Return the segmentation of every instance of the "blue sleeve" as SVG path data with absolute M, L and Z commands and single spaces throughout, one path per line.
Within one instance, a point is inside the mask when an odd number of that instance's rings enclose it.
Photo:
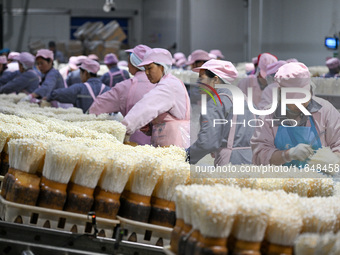
M 75 84 L 70 87 L 66 88 L 60 88 L 52 91 L 52 92 L 49 98 L 48 97 L 48 101 L 52 101 L 55 100 L 61 103 L 70 103 L 75 105 L 77 100 L 77 95 L 81 93 L 81 90 L 84 85 L 81 83 L 77 84 Z
M 38 95 L 43 98 L 43 97 L 47 97 L 52 91 L 55 87 L 57 82 L 57 79 L 56 75 L 47 73 L 47 76 L 44 81 L 41 85 L 42 86 L 33 92 Z
M 38 88 L 39 82 L 39 78 L 35 74 L 27 72 L 24 72 L 19 76 L 15 78 L 0 88 L 0 93 L 9 94 L 14 92 L 19 93 L 25 90 L 30 93 L 31 92 L 35 89 Z
M 213 100 L 209 100 L 207 104 L 207 115 L 201 115 L 199 120 L 200 124 L 200 130 L 198 134 L 198 137 L 194 144 L 190 147 L 190 164 L 195 164 L 202 158 L 209 153 L 214 152 L 222 146 L 222 139 L 224 134 L 225 126 L 230 126 L 228 125 L 217 124 L 214 128 L 214 119 L 230 119 L 227 113 L 224 113 L 224 109 L 218 109 L 219 105 L 215 106 Z
M 68 73 L 67 77 L 66 78 L 66 83 L 69 88 L 72 84 L 72 73 Z
M 65 61 L 65 60 L 64 56 L 62 52 L 57 50 L 56 53 L 56 58 L 59 62 L 64 63 Z
M 110 77 L 108 73 L 105 73 L 100 79 L 102 83 L 103 83 L 107 86 L 111 85 L 109 84 L 110 82 Z
M 125 70 L 123 70 L 123 74 L 126 79 L 129 79 L 130 77 L 129 73 Z
M 110 87 L 106 86 L 105 87 L 102 92 L 101 94 L 103 94 L 111 89 Z
M 21 74 L 20 71 L 16 71 L 14 72 L 6 71 L 8 72 L 4 72 L 0 78 L 0 86 L 2 86 L 9 82 L 9 81 L 13 80 L 13 79 Z
M 73 72 L 75 71 L 71 72 L 70 72 L 67 77 L 66 80 L 66 82 L 68 86 L 72 86 L 74 84 L 78 83 L 82 83 L 80 76 L 78 72 Z

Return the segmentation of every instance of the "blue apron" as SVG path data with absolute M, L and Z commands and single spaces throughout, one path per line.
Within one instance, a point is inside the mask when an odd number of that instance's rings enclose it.
M 320 138 L 317 132 L 314 122 L 313 118 L 309 115 L 310 124 L 311 122 L 311 127 L 299 126 L 291 127 L 279 126 L 275 139 L 274 143 L 276 147 L 280 150 L 286 150 L 296 146 L 300 143 L 307 144 L 311 144 L 312 148 L 316 150 L 322 147 Z M 302 168 L 306 165 L 307 161 L 293 160 L 284 164 L 285 166 L 289 166 L 293 165 Z

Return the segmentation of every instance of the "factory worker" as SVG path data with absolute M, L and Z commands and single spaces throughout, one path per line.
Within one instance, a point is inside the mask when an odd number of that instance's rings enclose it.
M 186 57 L 184 53 L 182 52 L 176 52 L 175 54 L 174 52 L 173 59 L 173 64 L 177 63 L 175 62 L 178 61 L 180 59 L 185 59 Z
M 337 58 L 331 58 L 326 61 L 326 66 L 327 66 L 329 70 L 330 71 L 323 76 L 325 78 L 330 78 L 337 77 L 339 76 L 340 66 L 340 60 Z
M 190 104 L 188 94 L 183 82 L 169 73 L 172 65 L 172 58 L 171 54 L 168 50 L 157 48 L 147 50 L 142 63 L 137 66 L 145 68 L 145 72 L 150 82 L 157 85 L 142 97 L 132 108 L 125 117 L 122 122 L 127 128 L 127 136 L 132 134 L 137 130 L 143 128 L 143 132 L 148 132 L 151 124 L 152 133 L 151 140 L 153 146 L 163 146 L 176 145 L 183 148 L 189 147 L 190 113 Z
M 13 93 L 18 93 L 22 92 L 27 94 L 31 93 L 36 89 L 38 88 L 40 81 L 40 77 L 37 72 L 33 70 L 33 67 L 35 63 L 35 57 L 31 54 L 27 52 L 22 52 L 18 58 L 19 68 L 21 74 L 17 77 L 5 84 L 4 86 L 0 87 L 0 93 L 8 94 Z
M 296 62 L 300 62 L 295 58 L 290 58 L 286 60 L 287 63 Z
M 124 60 L 122 60 L 118 62 L 117 65 L 119 69 L 128 70 L 128 62 Z
M 54 41 L 50 41 L 48 44 L 49 51 L 50 49 L 53 53 L 54 60 L 58 61 L 58 63 L 65 63 L 65 59 L 64 55 L 61 51 L 57 50 L 56 43 Z
M 0 75 L 4 74 L 3 73 L 7 68 L 7 60 L 6 56 L 0 56 Z
M 47 101 L 52 101 L 54 100 L 63 103 L 73 104 L 74 106 L 82 109 L 84 113 L 86 112 L 94 101 L 97 96 L 109 90 L 109 87 L 105 86 L 97 77 L 97 73 L 101 67 L 97 61 L 89 59 L 84 60 L 79 68 L 81 77 L 82 83 L 73 84 L 73 85 L 67 88 L 60 88 L 53 91 Z
M 68 64 L 61 68 L 59 71 L 66 83 L 66 80 L 69 73 L 73 71 L 78 69 L 79 67 L 77 65 L 78 61 L 76 56 L 71 56 L 69 59 Z
M 215 54 L 209 53 L 210 60 L 211 59 L 218 59 L 218 58 Z
M 179 59 L 175 64 L 176 67 L 180 69 L 186 69 L 187 65 L 186 66 L 187 61 L 186 58 L 182 58 L 184 59 Z
M 180 68 L 184 69 L 186 65 L 187 61 L 185 54 L 181 52 L 176 52 L 173 56 L 173 67 L 176 68 Z
M 280 101 L 276 110 L 273 114 L 261 117 L 263 121 L 263 126 L 257 128 L 251 140 L 251 144 L 253 151 L 253 163 L 258 165 L 262 164 L 287 165 L 304 166 L 308 157 L 312 155 L 314 151 L 323 146 L 327 146 L 331 148 L 333 152 L 339 154 L 340 150 L 340 113 L 327 101 L 321 98 L 313 96 L 310 100 L 302 104 L 311 115 L 306 115 L 294 104 L 287 104 L 286 111 L 286 115 L 282 115 L 281 106 Z M 311 81 L 309 69 L 303 63 L 293 62 L 281 66 L 275 75 L 275 79 L 279 85 L 280 89 L 293 87 L 307 90 L 311 90 Z M 306 95 L 302 93 L 287 93 L 287 99 L 302 99 Z
M 3 55 L 1 55 L 0 58 L 0 86 L 1 86 L 8 82 L 9 81 L 3 81 L 3 73 L 4 75 L 7 68 L 7 57 Z
M 255 67 L 256 66 L 252 63 L 246 63 L 245 66 L 245 71 L 247 75 L 248 75 L 254 71 Z
M 130 78 L 128 72 L 124 70 L 119 69 L 117 65 L 118 61 L 118 60 L 115 54 L 111 53 L 104 56 L 104 64 L 108 67 L 109 71 L 102 76 L 101 79 L 103 83 L 111 88 L 112 87 L 117 83 Z
M 247 71 L 247 75 L 253 75 L 257 72 L 258 64 L 258 57 L 253 57 L 252 60 L 253 66 L 254 64 L 254 69 L 252 71 L 248 72 Z
M 225 59 L 225 58 L 221 51 L 217 49 L 211 49 L 209 53 L 214 55 L 218 58 L 215 59 L 221 60 Z
M 66 79 L 66 83 L 68 87 L 73 85 L 74 84 L 80 83 L 82 82 L 80 76 L 80 72 L 79 67 L 86 58 L 87 60 L 87 57 L 83 55 L 79 56 L 78 55 L 74 61 L 75 61 L 74 64 L 70 64 L 70 66 L 72 70 L 69 71 Z
M 53 52 L 47 49 L 41 49 L 37 51 L 36 58 L 36 63 L 38 68 L 43 76 L 39 87 L 32 93 L 26 97 L 21 100 L 26 101 L 37 102 L 37 99 L 45 99 L 50 95 L 52 91 L 56 89 L 65 87 L 63 78 L 62 77 L 58 70 L 53 67 Z
M 16 71 L 14 72 L 8 71 L 8 63 L 7 58 L 5 55 L 1 55 L 0 58 L 0 87 L 7 83 L 16 77 L 20 75 L 20 71 Z
M 99 62 L 99 57 L 95 54 L 91 54 L 87 56 L 89 57 L 88 58 L 96 61 Z
M 6 56 L 6 60 L 10 52 L 10 49 L 8 48 L 4 48 L 0 50 L 0 56 Z
M 186 58 L 185 54 L 182 52 L 176 52 L 175 54 L 174 52 L 173 59 L 173 63 L 174 63 L 178 60 L 184 58 Z
M 199 122 L 201 126 L 199 131 L 197 140 L 189 147 L 190 161 L 191 164 L 196 164 L 202 158 L 209 153 L 214 153 L 215 157 L 214 166 L 221 166 L 230 163 L 234 164 L 251 163 L 252 153 L 250 145 L 250 140 L 255 128 L 248 125 L 233 125 L 230 123 L 241 123 L 244 119 L 246 124 L 251 119 L 255 119 L 255 117 L 249 110 L 244 100 L 245 111 L 244 115 L 233 115 L 233 97 L 231 91 L 226 88 L 216 88 L 216 92 L 219 94 L 222 104 L 221 106 L 217 95 L 214 95 L 215 101 L 219 103 L 216 106 L 214 100 L 210 99 L 207 102 L 207 114 L 201 114 Z M 238 72 L 232 63 L 228 61 L 218 60 L 209 60 L 199 68 L 193 70 L 199 73 L 199 86 L 214 93 L 207 85 L 213 88 L 218 84 L 230 84 L 237 78 Z M 215 119 L 219 119 L 228 120 L 227 124 L 213 125 Z
M 274 77 L 278 69 L 283 65 L 287 63 L 286 61 L 281 60 L 277 62 L 275 62 L 267 66 L 266 76 L 266 80 L 268 84 L 264 89 L 261 95 L 261 99 L 258 105 L 258 109 L 266 109 L 271 107 L 272 103 L 272 99 L 273 91 L 272 93 L 273 88 L 277 88 L 279 87 L 278 83 L 274 80 Z
M 254 75 L 250 75 L 243 79 L 238 83 L 238 87 L 242 90 L 244 94 L 248 97 L 248 88 L 252 88 L 253 98 L 252 96 L 252 101 L 255 108 L 258 108 L 258 105 L 261 99 L 261 94 L 264 89 L 268 84 L 266 80 L 266 69 L 268 65 L 278 61 L 276 57 L 273 55 L 269 53 L 264 53 L 259 55 L 258 66 L 257 74 Z
M 20 55 L 20 53 L 18 52 L 10 52 L 7 58 L 8 61 L 7 68 L 8 66 L 7 70 L 11 72 L 19 71 L 18 59 Z
M 200 49 L 193 51 L 189 57 L 188 56 L 188 60 L 186 64 L 189 66 L 191 66 L 191 69 L 198 68 L 196 67 L 201 67 L 204 63 L 211 59 L 211 57 L 208 52 L 207 52 L 203 50 Z M 200 94 L 197 86 L 190 86 L 189 90 L 191 102 L 195 102 L 199 104 L 200 100 Z M 196 81 L 191 81 L 192 83 Z
M 129 56 L 128 63 L 129 71 L 134 77 L 118 83 L 110 90 L 103 94 L 97 97 L 95 101 L 89 109 L 89 113 L 93 113 L 97 115 L 103 113 L 121 112 L 121 114 L 125 117 L 132 107 L 147 93 L 157 85 L 149 81 L 144 71 L 145 71 L 144 67 L 137 67 L 142 61 L 146 52 L 150 47 L 143 45 L 139 45 L 132 49 L 126 50 L 130 55 Z M 130 136 L 130 142 L 134 142 L 140 145 L 151 144 L 151 137 L 146 135 L 138 129 Z
M 192 70 L 193 69 L 201 66 L 207 61 L 211 59 L 208 52 L 207 52 L 203 50 L 199 49 L 194 51 L 190 54 L 190 58 L 188 58 L 188 60 L 187 65 L 191 65 Z

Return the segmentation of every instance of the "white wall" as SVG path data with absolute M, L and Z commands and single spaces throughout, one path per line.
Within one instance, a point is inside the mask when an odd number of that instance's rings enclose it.
M 244 15 L 246 10 L 243 6 L 243 1 L 229 0 L 191 0 L 191 51 L 198 49 L 202 49 L 208 51 L 212 49 L 220 49 L 224 55 L 228 60 L 233 62 L 244 61 L 245 53 L 245 44 L 246 40 L 244 34 L 245 28 L 245 17 Z
M 277 55 L 279 59 L 296 58 L 300 61 L 310 65 L 324 65 L 326 57 L 332 56 L 333 52 L 326 49 L 324 45 L 324 40 L 325 36 L 329 35 L 333 36 L 334 33 L 340 31 L 340 26 L 338 16 L 340 13 L 340 1 L 334 0 L 326 0 L 322 1 L 316 0 L 279 0 L 281 1 L 264 0 L 264 7 L 263 41 L 262 50 L 271 52 Z M 333 21 L 335 25 L 331 30 Z
M 142 42 L 147 45 L 151 47 L 159 47 L 163 48 L 170 49 L 172 45 L 176 42 L 176 1 L 172 0 L 143 0 L 143 33 Z M 173 52 L 175 50 L 170 50 Z
M 324 46 L 324 37 L 340 31 L 340 1 L 336 0 L 326 0 L 322 1 L 316 0 L 263 0 L 262 31 L 262 38 L 259 38 L 260 26 L 260 19 L 259 15 L 260 11 L 259 0 L 251 0 L 251 36 L 250 55 L 247 60 L 248 25 L 247 20 L 248 14 L 243 1 L 229 0 L 191 0 L 191 51 L 200 48 L 207 50 L 213 48 L 217 48 L 221 49 L 228 60 L 235 62 L 250 61 L 251 57 L 256 56 L 262 52 L 270 52 L 277 55 L 279 59 L 297 58 L 300 61 L 310 65 L 324 65 L 326 57 L 333 56 L 333 51 L 327 50 Z
M 248 38 L 247 9 L 244 5 L 245 1 L 241 0 L 117 0 L 117 11 L 106 14 L 101 10 L 105 0 L 30 0 L 29 8 L 42 8 L 51 10 L 58 8 L 71 11 L 71 14 L 57 15 L 29 15 L 25 29 L 21 29 L 23 16 L 4 15 L 4 29 L 5 39 L 4 46 L 17 50 L 27 50 L 28 41 L 38 38 L 42 38 L 47 41 L 51 39 L 68 40 L 69 36 L 69 20 L 71 16 L 87 16 L 116 17 L 131 16 L 131 33 L 129 37 L 131 46 L 141 43 L 154 47 L 170 48 L 177 41 L 177 49 L 172 49 L 171 52 L 182 51 L 188 55 L 194 50 L 200 48 L 206 50 L 218 48 L 223 52 L 227 59 L 233 62 L 250 61 L 251 57 L 257 56 L 259 53 L 267 51 L 277 55 L 279 59 L 296 58 L 308 65 L 324 65 L 325 58 L 333 55 L 333 51 L 328 51 L 323 44 L 325 35 L 332 35 L 340 30 L 339 14 L 340 10 L 340 0 L 263 0 L 263 15 L 262 38 L 258 37 L 260 20 L 259 13 L 259 0 L 251 0 L 251 35 L 250 56 L 247 55 L 248 47 Z M 26 0 L 2 0 L 5 8 L 10 3 L 16 8 L 23 8 Z M 21 33 L 24 39 L 19 40 Z M 22 44 L 22 49 L 16 48 Z M 182 13 L 177 12 L 182 9 Z M 138 14 L 134 14 L 136 10 Z
M 25 29 L 21 29 L 23 16 L 22 14 L 16 14 L 5 12 L 4 17 L 4 47 L 8 47 L 13 50 L 22 51 L 28 50 L 28 43 L 40 39 L 47 43 L 49 40 L 64 41 L 68 41 L 70 36 L 70 19 L 72 16 L 105 17 L 119 18 L 120 17 L 130 17 L 130 28 L 132 32 L 129 36 L 129 42 L 133 45 L 140 43 L 142 35 L 142 24 L 141 20 L 142 14 L 142 0 L 116 0 L 117 10 L 113 12 L 105 13 L 102 8 L 105 0 L 66 0 L 50 1 L 29 0 L 29 10 L 40 9 L 44 14 L 28 14 Z M 27 0 L 3 0 L 4 12 L 9 7 L 17 9 L 18 8 L 23 9 Z M 45 11 L 63 11 L 66 13 L 60 14 L 52 13 L 47 15 Z M 22 40 L 19 40 L 21 34 L 23 35 Z

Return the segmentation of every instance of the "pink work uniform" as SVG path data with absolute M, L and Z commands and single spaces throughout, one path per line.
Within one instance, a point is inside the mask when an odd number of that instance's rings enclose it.
M 311 112 L 312 116 L 314 120 L 317 132 L 319 135 L 322 134 L 320 138 L 322 146 L 328 146 L 334 151 L 340 152 L 340 114 L 335 107 L 325 100 L 317 97 L 313 97 L 312 99 L 322 106 L 319 110 L 315 112 Z M 272 121 L 269 119 L 275 119 L 272 113 L 271 115 L 263 116 L 260 118 L 264 121 L 264 125 L 261 127 L 257 127 L 253 136 L 251 139 L 251 145 L 253 152 L 253 164 L 260 165 L 262 164 L 265 165 L 269 164 L 271 158 L 274 152 L 278 150 L 274 144 L 275 137 L 279 126 L 272 126 Z M 305 126 L 311 126 L 309 120 Z
M 261 99 L 257 106 L 258 106 L 258 109 L 262 109 L 261 110 L 270 108 L 272 104 L 273 97 L 272 90 L 274 88 L 279 88 L 279 86 L 277 82 L 270 84 L 267 86 L 265 88 L 262 92 L 261 97 Z
M 97 97 L 92 105 L 89 110 L 89 112 L 97 115 L 102 113 L 121 112 L 122 116 L 126 116 L 133 106 L 147 93 L 157 85 L 151 83 L 148 79 L 144 71 L 138 71 L 133 78 L 118 83 L 110 90 Z M 135 142 L 141 145 L 150 144 L 151 142 L 151 137 L 147 136 L 142 132 L 137 130 L 131 135 L 130 140 L 131 142 Z
M 171 74 L 164 75 L 154 88 L 148 93 L 139 101 L 138 101 L 121 122 L 127 126 L 127 134 L 132 134 L 137 130 L 152 122 L 153 126 L 152 131 L 151 143 L 155 146 L 164 146 L 175 145 L 184 148 L 188 148 L 190 139 L 189 135 L 190 125 L 190 103 L 187 91 L 183 83 L 177 78 Z
M 259 102 L 260 104 L 262 91 L 261 89 L 257 79 L 257 76 L 253 75 L 249 75 L 249 76 L 243 79 L 238 83 L 238 87 L 242 90 L 244 94 L 248 97 L 248 87 L 252 88 L 253 94 L 253 103 L 254 107 L 258 107 Z

